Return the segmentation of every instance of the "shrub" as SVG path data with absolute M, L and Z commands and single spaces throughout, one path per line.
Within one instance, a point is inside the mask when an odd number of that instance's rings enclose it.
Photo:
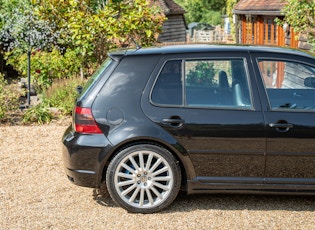
M 9 115 L 13 113 L 19 108 L 19 100 L 21 93 L 15 86 L 16 85 L 8 85 L 6 80 L 5 80 L 3 75 L 0 72 L 0 120 L 2 121 L 7 119 L 11 116 Z
M 79 78 L 72 78 L 68 79 L 62 79 L 54 81 L 51 87 L 50 87 L 44 92 L 43 99 L 45 104 L 50 107 L 55 107 L 59 109 L 62 113 L 64 115 L 71 115 L 73 108 L 74 102 L 77 95 L 76 88 L 79 85 L 83 85 L 85 81 Z
M 34 123 L 43 124 L 48 123 L 52 120 L 53 116 L 52 114 L 47 107 L 43 104 L 39 104 L 26 110 L 23 117 L 23 123 L 26 124 Z

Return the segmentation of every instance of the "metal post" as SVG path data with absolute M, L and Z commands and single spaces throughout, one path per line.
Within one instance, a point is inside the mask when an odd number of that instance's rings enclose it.
M 30 100 L 31 84 L 31 77 L 30 73 L 31 69 L 31 50 L 29 49 L 27 53 L 28 57 L 28 82 L 27 97 L 27 105 L 29 108 L 30 104 Z

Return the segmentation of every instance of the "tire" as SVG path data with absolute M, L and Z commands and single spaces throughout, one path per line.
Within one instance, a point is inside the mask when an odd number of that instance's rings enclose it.
M 170 205 L 176 197 L 179 191 L 181 184 L 181 171 L 178 163 L 172 154 L 164 148 L 158 146 L 147 144 L 138 144 L 122 150 L 113 158 L 108 167 L 106 175 L 106 182 L 109 193 L 112 199 L 120 206 L 128 211 L 134 213 L 152 213 L 160 211 Z

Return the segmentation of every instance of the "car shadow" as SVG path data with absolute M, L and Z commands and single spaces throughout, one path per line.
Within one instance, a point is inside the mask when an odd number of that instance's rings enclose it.
M 171 206 L 162 212 L 188 212 L 196 210 L 208 210 L 212 209 L 219 210 L 228 210 L 232 211 L 239 210 L 260 210 L 269 211 L 273 210 L 300 211 L 314 211 L 315 203 L 315 197 L 310 196 L 270 195 L 253 195 L 209 194 L 200 194 L 188 195 L 180 193 Z
M 261 210 L 270 211 L 274 210 L 299 211 L 314 211 L 315 203 L 315 197 L 311 196 L 270 195 L 246 195 L 224 194 L 202 194 L 186 195 L 185 193 L 181 192 L 169 207 L 160 213 L 187 212 L 198 210 L 228 210 L 232 211 L 239 210 Z M 93 189 L 93 199 L 100 205 L 108 207 L 119 207 L 111 198 L 106 188 Z
M 111 198 L 106 187 L 106 185 L 102 184 L 100 189 L 93 189 L 93 193 L 92 194 L 93 200 L 94 200 L 100 205 L 108 207 L 116 207 L 118 206 Z

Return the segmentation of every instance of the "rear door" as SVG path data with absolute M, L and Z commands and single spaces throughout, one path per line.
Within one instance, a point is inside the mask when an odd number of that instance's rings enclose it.
M 184 147 L 188 151 L 194 167 L 196 175 L 200 181 L 207 183 L 220 182 L 238 183 L 242 182 L 255 183 L 262 183 L 265 163 L 265 149 L 264 124 L 257 89 L 252 90 L 251 87 L 255 87 L 252 69 L 248 66 L 249 58 L 247 53 L 218 52 L 216 53 L 175 56 L 167 56 L 162 59 L 156 73 L 157 79 L 149 96 L 150 102 L 143 107 L 147 116 L 169 133 L 176 139 L 179 145 Z
M 264 113 L 266 121 L 267 145 L 266 170 L 266 183 L 273 184 L 298 184 L 302 185 L 315 184 L 315 64 L 314 59 L 302 58 L 298 56 L 282 55 L 276 54 L 266 55 L 260 55 L 256 54 L 255 59 L 262 84 L 261 91 L 267 100 L 263 102 Z

